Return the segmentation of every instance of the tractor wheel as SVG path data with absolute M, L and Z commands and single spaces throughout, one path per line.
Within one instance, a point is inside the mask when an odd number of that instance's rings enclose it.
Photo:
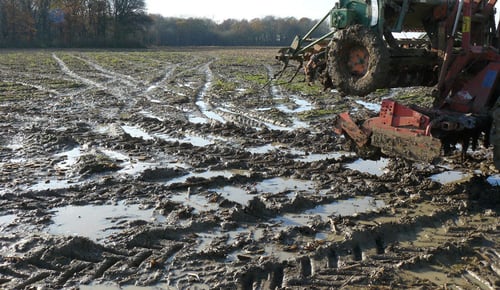
M 359 95 L 363 96 L 379 88 L 383 88 L 388 84 L 389 58 L 389 51 L 383 40 L 372 30 L 361 25 L 355 25 L 339 31 L 335 33 L 330 44 L 328 59 L 328 71 L 333 83 L 341 93 L 348 95 Z
M 492 115 L 492 122 L 489 139 L 489 143 L 493 145 L 493 160 L 494 164 L 497 169 L 500 169 L 500 97 L 499 97 L 496 102 L 491 112 L 492 112 L 491 117 Z

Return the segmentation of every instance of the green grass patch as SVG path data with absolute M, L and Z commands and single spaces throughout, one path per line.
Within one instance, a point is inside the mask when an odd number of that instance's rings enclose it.
M 251 82 L 260 85 L 264 86 L 265 85 L 268 83 L 268 79 L 267 76 L 259 74 L 240 74 L 239 73 L 238 78 L 248 82 Z
M 395 95 L 391 98 L 402 103 L 406 105 L 411 104 L 415 104 L 421 106 L 431 106 L 435 98 L 428 94 L 426 94 L 421 91 L 418 91 L 414 92 Z
M 323 90 L 323 89 L 320 85 L 314 84 L 310 85 L 306 82 L 294 82 L 290 83 L 285 83 L 281 85 L 287 90 L 298 94 L 307 95 L 317 95 L 322 94 Z
M 323 117 L 332 115 L 336 113 L 336 110 L 328 109 L 315 109 L 317 110 L 312 110 L 305 112 L 300 113 L 298 114 L 300 119 L 303 120 L 308 120 L 315 119 Z
M 236 84 L 233 82 L 231 82 L 225 81 L 221 79 L 218 79 L 213 82 L 212 87 L 215 90 L 223 92 L 231 92 L 235 90 L 236 88 Z
M 30 98 L 37 98 L 42 97 L 47 95 L 46 93 L 38 91 L 36 88 L 28 86 L 23 86 L 25 85 L 9 82 L 0 82 L 0 101 L 9 101 L 24 100 Z

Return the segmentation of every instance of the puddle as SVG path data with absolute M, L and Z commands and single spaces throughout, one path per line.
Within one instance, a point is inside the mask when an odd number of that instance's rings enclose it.
M 146 93 L 150 92 L 156 89 L 157 88 L 159 87 L 156 85 L 152 85 L 150 86 L 146 89 Z
M 196 102 L 196 104 L 202 113 L 204 115 L 210 120 L 214 120 L 219 122 L 224 123 L 226 122 L 224 118 L 218 114 L 213 111 L 211 111 L 205 101 L 201 100 L 200 100 Z
M 156 134 L 157 137 L 168 142 L 169 142 L 189 143 L 196 147 L 204 147 L 209 145 L 214 144 L 214 141 L 204 137 L 196 136 L 192 136 L 188 135 L 181 139 L 179 138 L 170 137 L 164 134 Z
M 247 205 L 250 200 L 262 193 L 275 193 L 290 192 L 288 197 L 292 198 L 294 194 L 305 191 L 308 192 L 316 192 L 314 182 L 294 179 L 282 178 L 279 177 L 266 180 L 250 185 L 239 187 L 230 185 L 222 187 L 209 189 L 209 191 L 218 193 L 219 194 L 226 199 L 240 204 L 244 206 Z
M 168 284 L 158 284 L 154 286 L 125 286 L 127 285 L 121 286 L 111 283 L 107 284 L 83 285 L 79 285 L 78 289 L 83 290 L 176 290 L 181 288 L 169 286 Z M 211 288 L 207 285 L 196 283 L 192 283 L 188 289 L 199 290 L 210 290 Z
M 118 136 L 124 133 L 121 131 L 123 130 L 119 125 L 113 124 L 98 124 L 94 129 L 94 131 L 100 134 L 106 134 L 112 136 Z
M 297 259 L 297 253 L 293 252 L 289 252 L 282 250 L 279 246 L 275 245 L 266 245 L 264 248 L 265 252 L 265 256 L 267 256 L 275 258 L 280 262 L 288 261 L 292 261 Z
M 379 104 L 367 102 L 360 100 L 356 100 L 358 101 L 354 101 L 358 104 L 361 105 L 367 109 L 376 112 L 380 112 L 381 108 L 381 105 Z
M 215 203 L 210 203 L 208 199 L 206 197 L 199 195 L 194 194 L 188 195 L 187 193 L 188 192 L 175 195 L 171 197 L 170 196 L 170 200 L 176 202 L 181 203 L 187 206 L 191 207 L 195 209 L 194 213 L 197 214 L 206 211 L 218 210 L 218 205 Z
M 295 102 L 298 108 L 290 109 L 284 105 L 277 106 L 277 109 L 285 113 L 291 114 L 292 113 L 298 113 L 311 110 L 313 109 L 313 105 L 309 102 L 305 100 L 301 99 L 296 96 L 291 96 L 290 99 Z M 272 130 L 287 131 L 291 131 L 300 128 L 308 128 L 309 126 L 307 123 L 300 120 L 295 116 L 292 120 L 292 125 L 288 127 L 282 127 L 267 123 L 265 124 L 268 128 Z M 273 83 L 270 88 L 272 96 L 274 100 L 282 100 L 286 98 L 282 95 L 280 87 Z M 270 78 L 273 78 L 272 67 L 266 66 Z
M 100 149 L 101 152 L 110 158 L 115 160 L 125 162 L 130 160 L 129 156 L 126 155 L 119 152 L 106 149 Z
M 488 176 L 487 181 L 493 186 L 500 186 L 500 175 L 493 175 L 489 177 Z
M 264 124 L 268 129 L 272 130 L 281 131 L 292 131 L 298 128 L 306 128 L 308 125 L 304 122 L 300 121 L 299 122 L 297 118 L 296 122 L 294 121 L 292 126 L 284 127 L 276 125 L 271 123 L 265 122 L 261 123 Z M 255 129 L 259 130 L 262 128 L 257 128 Z
M 123 174 L 135 176 L 143 172 L 148 169 L 149 169 L 159 165 L 156 163 L 140 162 L 131 160 L 129 156 L 126 155 L 119 152 L 105 149 L 102 149 L 101 152 L 110 158 L 117 161 L 117 162 L 121 162 L 120 165 L 123 168 L 116 172 L 119 174 Z
M 119 231 L 118 227 L 125 227 L 127 221 L 141 220 L 145 220 L 149 221 L 153 220 L 153 209 L 146 210 L 140 209 L 140 205 L 126 205 L 123 201 L 115 205 L 97 205 L 75 206 L 71 205 L 64 207 L 54 209 L 54 216 L 52 219 L 53 223 L 48 228 L 49 233 L 55 235 L 76 235 L 86 237 L 92 240 L 97 241 L 107 238 L 113 233 Z
M 54 155 L 57 157 L 66 156 L 67 159 L 55 165 L 56 168 L 63 169 L 69 169 L 76 164 L 81 155 L 81 148 L 79 147 L 75 147 L 75 148 L 66 152 L 61 153 Z
M 336 153 L 320 154 L 313 154 L 305 155 L 295 159 L 295 161 L 308 162 L 313 162 L 325 160 L 330 159 L 338 159 L 344 156 L 351 156 L 355 153 L 343 152 L 334 152 Z
M 70 188 L 70 187 L 83 184 L 83 182 L 76 182 L 69 180 L 58 180 L 54 179 L 52 180 L 42 181 L 29 187 L 28 186 L 28 190 L 35 191 L 54 190 Z
M 0 144 L 0 148 L 3 147 L 9 149 L 13 151 L 18 151 L 22 149 L 23 149 L 24 146 L 23 143 L 24 142 L 23 137 L 19 136 L 18 135 L 7 138 L 9 139 L 1 140 L 5 142 L 5 143 Z
M 324 219 L 332 215 L 339 216 L 352 216 L 356 214 L 364 213 L 369 212 L 380 209 L 386 205 L 382 200 L 377 200 L 372 197 L 364 197 L 362 198 L 355 198 L 343 201 L 339 201 L 334 203 L 325 205 L 321 205 L 313 209 L 306 211 L 305 214 L 316 215 L 320 215 Z
M 464 277 L 468 274 L 460 275 L 450 275 L 446 273 L 450 271 L 438 266 L 432 265 L 424 265 L 426 266 L 415 267 L 410 270 L 404 270 L 404 272 L 410 275 L 414 276 L 418 279 L 426 281 L 430 281 L 436 285 L 453 285 L 452 289 L 468 289 L 472 288 L 477 289 L 487 289 L 489 288 L 472 287 L 471 283 Z
M 115 172 L 110 171 L 110 172 L 99 174 L 100 177 L 123 175 L 137 176 L 149 169 L 160 167 L 164 167 L 176 169 L 179 168 L 189 168 L 188 165 L 174 161 L 170 163 L 166 161 L 160 163 L 144 162 L 133 160 L 128 156 L 119 152 L 106 149 L 96 149 L 96 150 L 114 160 L 123 168 Z M 74 186 L 82 186 L 87 181 L 82 181 L 76 177 L 74 178 L 42 180 L 26 189 L 34 191 L 52 190 L 65 189 Z M 56 167 L 63 169 L 69 169 L 76 164 L 81 154 L 80 148 L 79 147 L 69 151 L 57 155 L 60 156 L 68 156 L 68 159 L 56 164 Z
M 249 152 L 253 154 L 265 154 L 270 152 L 273 151 L 279 150 L 280 149 L 276 146 L 271 144 L 266 144 L 266 145 L 255 147 L 250 148 L 246 149 Z
M 286 145 L 280 144 L 268 144 L 264 145 L 245 149 L 250 153 L 255 154 L 263 154 L 268 153 L 274 151 L 279 151 L 295 155 L 306 155 L 306 152 L 304 151 L 286 147 Z
M 251 239 L 255 241 L 261 241 L 266 235 L 266 229 L 252 226 L 247 227 L 240 227 L 234 230 L 228 231 L 221 231 L 219 228 L 218 231 L 198 234 L 200 242 L 197 248 L 198 251 L 205 249 L 210 245 L 213 240 L 220 238 L 227 237 L 226 244 L 230 246 L 237 244 L 241 241 L 241 238 L 246 239 Z M 244 253 L 247 255 L 253 256 L 257 255 L 272 256 L 274 257 L 279 256 L 281 262 L 282 261 L 296 258 L 295 254 L 281 250 L 275 245 L 269 244 L 260 251 L 256 250 L 256 253 Z M 226 262 L 233 262 L 239 260 L 238 255 L 242 253 L 239 249 L 235 251 L 230 253 L 229 252 L 226 258 Z
M 255 147 L 248 148 L 247 151 L 253 154 L 265 154 L 274 151 L 281 151 L 289 153 L 295 155 L 299 155 L 299 157 L 295 158 L 294 161 L 307 162 L 312 162 L 324 160 L 329 159 L 337 159 L 344 156 L 351 156 L 355 153 L 347 152 L 335 152 L 324 154 L 317 154 L 315 153 L 309 154 L 304 151 L 295 149 L 281 148 L 279 145 L 267 144 L 266 145 Z
M 328 221 L 331 216 L 353 216 L 362 213 L 366 213 L 377 210 L 384 207 L 385 203 L 381 200 L 378 200 L 372 197 L 364 197 L 360 198 L 355 198 L 339 201 L 324 205 L 319 205 L 313 209 L 307 210 L 299 214 L 286 214 L 275 219 L 279 223 L 286 227 L 295 226 L 307 226 L 309 221 L 311 221 L 315 216 L 320 216 L 323 221 Z
M 155 119 L 161 122 L 165 121 L 164 120 L 164 119 L 159 117 L 155 115 L 151 112 L 145 111 L 141 111 L 140 114 L 142 114 L 144 116 L 148 118 Z
M 291 96 L 290 99 L 292 101 L 296 104 L 297 108 L 290 109 L 287 105 L 283 104 L 276 107 L 279 110 L 285 113 L 291 114 L 304 112 L 312 110 L 314 108 L 312 104 L 312 103 L 309 102 L 303 99 L 301 99 L 296 96 Z
M 119 174 L 123 174 L 127 175 L 136 176 L 144 172 L 145 170 L 153 168 L 158 166 L 158 163 L 154 163 L 138 162 L 134 163 L 130 162 L 125 164 L 125 166 L 120 170 L 116 172 Z
M 197 237 L 200 242 L 196 247 L 197 252 L 199 252 L 208 251 L 209 249 L 210 244 L 215 240 L 223 237 L 223 234 L 219 231 L 220 232 L 199 233 L 198 232 Z
M 434 181 L 443 184 L 447 184 L 454 183 L 466 180 L 466 179 L 470 178 L 470 175 L 464 173 L 459 171 L 448 171 L 434 175 L 429 178 Z
M 210 68 L 210 62 L 204 66 L 203 70 L 206 76 L 206 81 L 204 85 L 198 95 L 197 101 L 195 103 L 199 109 L 201 113 L 205 116 L 210 120 L 214 120 L 222 123 L 226 123 L 225 119 L 221 116 L 213 111 L 210 110 L 210 106 L 204 101 L 204 98 L 212 86 L 213 74 Z
M 128 134 L 132 137 L 137 138 L 141 138 L 145 140 L 153 140 L 154 138 L 146 132 L 143 130 L 137 127 L 133 126 L 128 126 L 124 125 L 120 127 L 124 130 L 124 132 Z
M 307 192 L 315 191 L 315 183 L 312 181 L 301 180 L 286 178 L 277 177 L 277 178 L 268 179 L 258 183 L 253 188 L 259 192 L 277 193 L 291 191 L 295 193 L 302 191 L 309 191 Z
M 148 286 L 144 287 L 138 286 L 122 286 L 116 285 L 112 283 L 108 283 L 104 284 L 81 285 L 77 286 L 81 290 L 173 290 L 178 288 L 168 286 L 167 284 L 159 284 L 155 286 Z
M 19 164 L 23 163 L 28 162 L 28 159 L 21 157 L 17 158 L 14 158 L 9 161 L 9 163 L 15 164 Z M 0 164 L 4 165 L 4 163 L 0 163 Z
M 209 122 L 209 120 L 205 118 L 197 116 L 191 115 L 188 117 L 189 122 L 196 124 L 205 124 Z
M 154 104 L 162 104 L 163 102 L 163 101 L 156 99 L 150 99 L 150 102 Z
M 370 160 L 359 159 L 351 163 L 346 166 L 347 168 L 352 170 L 356 170 L 362 173 L 365 173 L 378 176 L 382 176 L 385 173 L 384 170 L 387 166 L 389 161 L 389 159 L 383 158 L 381 159 L 376 161 Z
M 17 151 L 23 148 L 23 145 L 20 143 L 15 142 L 8 144 L 3 147 L 13 150 L 11 151 Z
M 165 183 L 166 186 L 178 183 L 184 183 L 190 178 L 199 178 L 210 179 L 215 177 L 219 177 L 230 178 L 238 174 L 240 175 L 244 175 L 249 176 L 249 173 L 245 171 L 239 170 L 227 170 L 223 171 L 212 171 L 198 172 L 200 173 L 194 172 L 190 173 L 183 176 L 172 179 Z
M 17 216 L 15 215 L 3 215 L 5 216 L 0 216 L 0 228 L 3 228 L 9 225 L 15 220 Z
M 292 125 L 290 129 L 293 130 L 300 128 L 308 128 L 310 127 L 308 123 L 301 121 L 297 118 L 293 118 L 292 121 Z M 290 130 L 287 128 L 285 129 L 281 128 L 281 130 Z
M 215 192 L 216 192 L 226 199 L 240 204 L 244 206 L 248 204 L 249 201 L 253 199 L 256 195 L 250 193 L 249 189 L 246 189 L 234 186 L 223 186 L 225 187 L 214 189 L 210 189 L 210 191 Z

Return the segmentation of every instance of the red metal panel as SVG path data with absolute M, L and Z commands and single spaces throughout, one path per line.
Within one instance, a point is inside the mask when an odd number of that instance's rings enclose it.
M 383 100 L 381 109 L 379 117 L 370 119 L 370 126 L 375 126 L 384 125 L 394 127 L 403 127 L 408 129 L 419 130 L 424 130 L 420 133 L 424 133 L 426 129 L 430 122 L 430 119 L 426 116 L 408 107 L 398 103 L 392 100 Z

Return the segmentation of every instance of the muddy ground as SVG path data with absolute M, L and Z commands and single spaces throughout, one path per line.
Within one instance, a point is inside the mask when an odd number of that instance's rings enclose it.
M 498 289 L 500 285 L 500 265 L 499 192 L 500 176 L 492 166 L 490 148 L 470 152 L 464 162 L 452 154 L 437 164 L 412 163 L 396 158 L 364 159 L 350 149 L 349 142 L 330 131 L 336 113 L 350 109 L 359 120 L 376 114 L 381 99 L 391 97 L 407 102 L 430 105 L 429 88 L 381 90 L 362 99 L 322 90 L 320 85 L 307 86 L 300 75 L 291 83 L 286 83 L 293 71 L 277 82 L 267 83 L 280 68 L 273 58 L 276 49 L 210 49 L 126 51 L 1 51 L 0 56 L 0 230 L 0 289 L 362 289 Z

